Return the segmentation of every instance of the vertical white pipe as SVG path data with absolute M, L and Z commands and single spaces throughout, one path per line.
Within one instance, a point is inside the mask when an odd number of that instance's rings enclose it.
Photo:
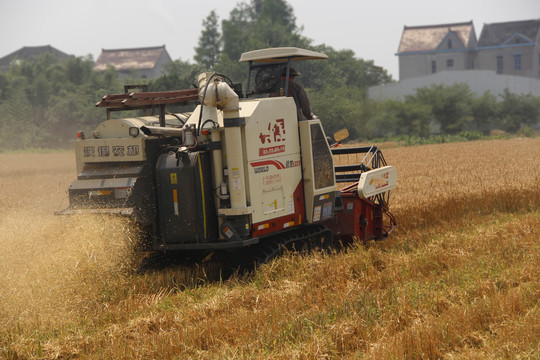
M 247 208 L 247 206 L 244 171 L 244 157 L 242 143 L 241 126 L 237 125 L 228 126 L 228 120 L 239 118 L 239 102 L 238 95 L 224 82 L 215 77 L 208 83 L 212 76 L 212 73 L 203 73 L 198 77 L 199 89 L 199 94 L 201 101 L 204 96 L 204 104 L 210 106 L 219 107 L 223 110 L 224 122 L 224 135 L 226 140 L 225 153 L 227 158 L 228 176 L 228 181 L 230 196 L 230 203 L 232 209 Z
M 226 127 L 225 129 L 227 162 L 228 170 L 228 179 L 230 195 L 231 208 L 246 208 L 246 195 L 244 173 L 244 167 L 242 146 L 241 127 L 234 127 Z

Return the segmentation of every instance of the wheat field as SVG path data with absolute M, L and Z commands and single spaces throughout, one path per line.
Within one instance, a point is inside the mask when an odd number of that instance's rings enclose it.
M 0 154 L 0 358 L 13 359 L 349 359 L 529 359 L 540 358 L 540 139 L 509 139 L 408 147 L 382 146 L 387 162 L 398 169 L 398 185 L 389 202 L 399 226 L 388 239 L 332 254 L 288 254 L 258 268 L 252 273 L 219 280 L 211 279 L 204 264 L 191 268 L 180 266 L 144 273 L 133 271 L 142 256 L 131 249 L 137 235 L 127 219 L 96 216 L 55 217 L 54 212 L 67 207 L 67 188 L 76 175 L 73 153 L 45 153 Z

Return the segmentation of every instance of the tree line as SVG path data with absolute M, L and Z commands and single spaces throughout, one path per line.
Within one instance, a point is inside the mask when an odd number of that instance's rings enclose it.
M 359 140 L 395 136 L 426 137 L 433 133 L 456 134 L 464 131 L 486 133 L 496 128 L 512 133 L 536 126 L 540 117 L 540 99 L 529 95 L 517 95 L 506 91 L 502 94 L 485 94 L 475 97 L 467 85 L 459 84 L 450 86 L 436 85 L 419 89 L 402 101 L 377 102 L 367 99 L 367 88 L 394 81 L 386 70 L 375 65 L 373 61 L 360 58 L 351 50 L 337 50 L 325 44 L 316 44 L 301 33 L 301 29 L 297 26 L 293 8 L 284 0 L 252 0 L 237 5 L 230 13 L 228 18 L 221 20 L 213 9 L 202 22 L 202 29 L 192 62 L 179 59 L 167 64 L 165 74 L 158 78 L 146 81 L 151 91 L 161 91 L 191 88 L 199 73 L 210 70 L 225 74 L 236 82 L 246 83 L 247 67 L 238 61 L 243 52 L 261 48 L 291 46 L 305 48 L 328 54 L 328 60 L 300 62 L 294 65 L 301 74 L 298 80 L 307 90 L 314 112 L 320 117 L 328 134 L 345 127 L 349 129 L 352 139 Z M 92 57 L 71 57 L 61 62 L 46 54 L 31 61 L 23 61 L 12 65 L 7 73 L 0 73 L 0 150 L 70 147 L 78 130 L 90 131 L 103 120 L 106 112 L 93 106 L 105 94 L 123 92 L 123 84 L 141 83 L 141 78 L 120 78 L 114 67 L 102 72 L 94 71 Z

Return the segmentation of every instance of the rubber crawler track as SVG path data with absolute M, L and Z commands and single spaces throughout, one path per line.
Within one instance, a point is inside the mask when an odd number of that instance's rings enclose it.
M 334 246 L 332 233 L 325 225 L 304 225 L 298 227 L 262 238 L 258 244 L 234 251 L 223 251 L 214 253 L 209 257 L 210 261 L 218 263 L 222 270 L 220 276 L 227 276 L 237 271 L 243 273 L 251 271 L 257 266 L 267 262 L 281 255 L 285 251 L 298 251 L 302 252 L 317 251 L 328 251 Z M 205 252 L 198 255 L 190 253 L 174 252 L 167 253 L 157 252 L 153 252 L 145 259 L 137 271 L 143 273 L 147 271 L 157 270 L 173 266 L 184 265 L 193 266 L 198 263 L 204 263 L 203 258 L 210 254 Z
M 306 225 L 288 231 L 272 235 L 261 239 L 259 244 L 246 248 L 238 255 L 241 257 L 239 262 L 247 268 L 267 262 L 280 255 L 285 251 L 312 251 L 317 250 L 326 251 L 333 247 L 333 237 L 331 232 L 325 225 Z

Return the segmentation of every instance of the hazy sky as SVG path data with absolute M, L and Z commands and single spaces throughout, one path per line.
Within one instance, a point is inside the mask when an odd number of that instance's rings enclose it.
M 102 49 L 129 48 L 166 45 L 167 50 L 172 58 L 193 61 L 194 50 L 202 29 L 202 20 L 214 9 L 221 20 L 229 17 L 229 13 L 240 1 L 134 0 L 125 1 L 109 0 L 0 0 L 0 58 L 26 46 L 50 45 L 61 51 L 78 56 L 91 54 L 96 60 Z M 326 44 L 338 50 L 351 48 L 359 58 L 374 60 L 375 64 L 386 68 L 394 78 L 398 79 L 398 60 L 396 54 L 404 24 L 410 26 L 472 21 L 478 38 L 484 24 L 519 20 L 540 19 L 540 0 L 378 0 L 373 1 L 349 0 L 318 1 L 314 0 L 288 0 L 289 4 L 293 7 L 297 25 L 303 28 L 302 34 L 313 40 L 314 44 Z

